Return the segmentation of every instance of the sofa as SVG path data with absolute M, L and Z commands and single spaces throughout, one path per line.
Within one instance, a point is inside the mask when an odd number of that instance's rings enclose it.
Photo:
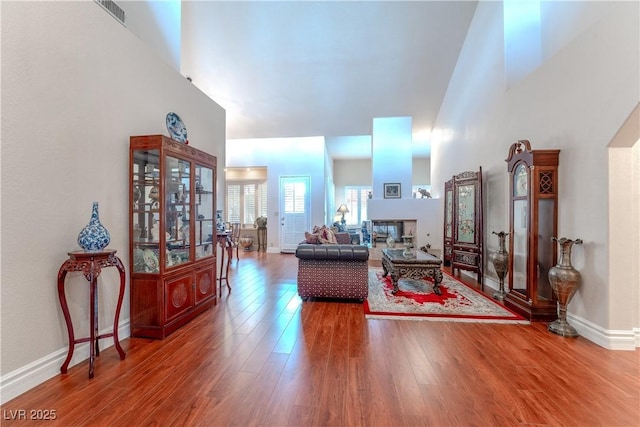
M 368 297 L 368 265 L 369 251 L 367 246 L 344 244 L 316 244 L 302 243 L 297 247 L 295 255 L 298 259 L 298 267 L 297 284 L 299 296 L 305 301 L 312 297 L 318 297 L 348 299 L 357 299 L 363 301 Z

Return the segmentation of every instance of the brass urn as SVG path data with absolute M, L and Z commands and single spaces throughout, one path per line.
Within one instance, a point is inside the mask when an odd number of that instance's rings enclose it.
M 573 244 L 582 244 L 582 239 L 571 240 L 563 237 L 559 239 L 552 237 L 552 241 L 556 241 L 560 247 L 560 256 L 557 264 L 549 270 L 548 275 L 550 283 L 558 300 L 558 318 L 548 326 L 548 330 L 559 335 L 567 337 L 574 337 L 578 336 L 577 330 L 566 321 L 567 312 L 567 306 L 570 301 L 577 290 L 581 281 L 581 274 L 571 265 L 571 252 Z
M 239 242 L 239 243 L 241 247 L 242 247 L 244 251 L 250 251 L 253 244 L 253 237 L 251 236 L 244 236 L 240 237 Z
M 509 256 L 505 246 L 505 239 L 508 234 L 503 231 L 497 233 L 493 230 L 492 234 L 498 235 L 499 241 L 499 246 L 498 250 L 490 255 L 490 260 L 493 265 L 499 280 L 499 290 L 493 294 L 493 298 L 503 301 L 506 294 L 504 287 L 504 279 L 507 271 Z
M 415 256 L 413 252 L 412 253 L 413 244 L 413 240 L 414 236 L 411 234 L 407 235 L 403 235 L 402 238 L 404 242 L 404 246 L 405 248 L 403 251 L 403 256 L 408 257 L 410 258 Z

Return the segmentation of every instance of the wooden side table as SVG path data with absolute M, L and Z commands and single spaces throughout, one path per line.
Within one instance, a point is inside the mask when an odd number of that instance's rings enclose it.
M 61 374 L 66 373 L 74 351 L 75 344 L 86 342 L 90 342 L 89 379 L 94 377 L 94 358 L 99 355 L 99 339 L 113 337 L 115 346 L 120 356 L 121 361 L 125 359 L 125 353 L 120 345 L 118 337 L 118 322 L 125 291 L 125 269 L 120 259 L 115 254 L 117 250 L 104 250 L 96 252 L 73 251 L 68 253 L 69 259 L 63 263 L 58 274 L 58 290 L 59 298 L 65 319 L 69 338 L 69 351 L 66 359 L 61 367 Z M 81 271 L 90 285 L 90 337 L 75 339 L 73 326 L 65 294 L 65 277 L 69 271 Z M 98 329 L 98 302 L 97 279 L 103 268 L 112 266 L 118 268 L 120 279 L 120 288 L 118 300 L 115 312 L 113 332 L 100 335 Z
M 222 294 L 222 285 L 223 279 L 225 282 L 230 294 L 231 290 L 228 278 L 229 273 L 229 269 L 232 258 L 233 251 L 233 247 L 230 234 L 227 232 L 217 232 L 217 241 L 221 248 L 221 262 L 219 279 L 219 291 L 220 297 Z M 225 269 L 225 250 L 228 256 L 227 263 Z

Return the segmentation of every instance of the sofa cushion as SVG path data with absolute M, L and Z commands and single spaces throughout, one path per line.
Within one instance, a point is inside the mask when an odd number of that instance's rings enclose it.
M 369 257 L 369 252 L 367 246 L 351 245 L 347 245 L 327 244 L 323 245 L 301 244 L 296 248 L 296 257 L 300 259 L 313 260 L 332 260 L 355 261 L 366 261 Z
M 336 243 L 339 244 L 350 244 L 351 242 L 351 237 L 348 232 L 337 232 L 335 233 L 334 234 L 336 239 Z

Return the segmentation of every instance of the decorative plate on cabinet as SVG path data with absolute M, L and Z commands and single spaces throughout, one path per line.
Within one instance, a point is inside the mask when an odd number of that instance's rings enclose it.
M 139 203 L 142 198 L 142 192 L 139 186 L 134 186 L 133 191 L 133 202 L 137 204 L 138 203 Z
M 159 271 L 159 262 L 157 257 L 153 250 L 149 249 L 144 249 L 142 254 L 145 267 L 145 271 L 148 272 L 154 273 Z
M 179 142 L 188 143 L 187 136 L 187 131 L 185 126 L 181 118 L 175 113 L 171 112 L 166 115 L 166 126 L 171 138 Z

